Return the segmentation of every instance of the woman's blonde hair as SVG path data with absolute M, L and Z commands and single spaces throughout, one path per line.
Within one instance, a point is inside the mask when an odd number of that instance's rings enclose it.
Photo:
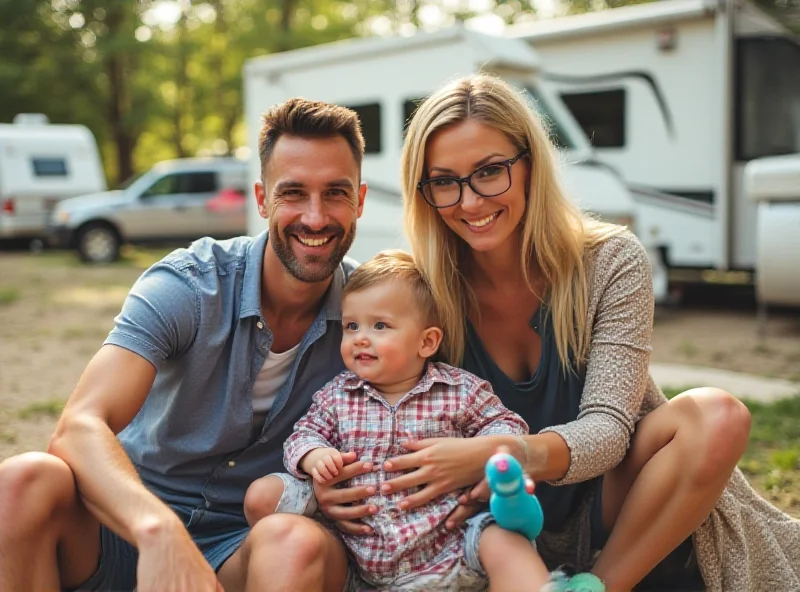
M 587 323 L 588 290 L 584 258 L 587 246 L 597 244 L 621 231 L 620 227 L 601 223 L 585 215 L 566 197 L 558 178 L 558 155 L 541 120 L 528 104 L 525 97 L 499 78 L 484 74 L 478 74 L 454 81 L 438 90 L 420 104 L 409 125 L 401 159 L 405 226 L 416 262 L 425 275 L 436 300 L 444 336 L 441 353 L 449 363 L 462 363 L 465 346 L 465 321 L 469 307 L 476 304 L 460 267 L 470 262 L 470 250 L 466 243 L 447 227 L 438 212 L 425 201 L 416 186 L 425 174 L 425 151 L 431 134 L 466 120 L 478 121 L 503 132 L 518 151 L 528 150 L 530 166 L 529 185 L 526 189 L 527 204 L 522 222 L 522 272 L 527 282 L 534 257 L 543 275 L 547 292 L 538 296 L 548 299 L 558 353 L 563 368 L 570 366 L 570 351 L 576 364 L 582 364 L 587 354 L 590 340 Z

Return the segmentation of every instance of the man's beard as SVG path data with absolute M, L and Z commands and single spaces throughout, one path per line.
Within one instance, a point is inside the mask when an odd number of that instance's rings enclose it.
M 354 241 L 356 228 L 355 222 L 346 234 L 340 225 L 329 225 L 321 230 L 313 231 L 307 226 L 300 224 L 292 224 L 285 227 L 281 233 L 275 223 L 270 230 L 269 240 L 275 253 L 280 261 L 293 277 L 302 282 L 311 283 L 321 282 L 329 278 L 339 265 Z M 299 235 L 309 238 L 330 236 L 332 241 L 338 242 L 329 256 L 306 255 L 303 260 L 299 259 L 289 244 L 293 235 Z

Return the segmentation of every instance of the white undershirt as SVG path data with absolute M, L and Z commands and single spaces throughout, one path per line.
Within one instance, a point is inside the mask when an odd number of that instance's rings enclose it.
M 254 414 L 264 414 L 270 410 L 281 387 L 287 378 L 296 357 L 300 343 L 294 347 L 282 353 L 269 352 L 257 376 L 253 389 L 252 401 Z

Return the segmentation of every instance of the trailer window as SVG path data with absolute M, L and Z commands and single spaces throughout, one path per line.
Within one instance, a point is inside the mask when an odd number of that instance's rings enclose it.
M 789 38 L 745 38 L 737 41 L 736 96 L 736 124 L 734 128 L 736 152 L 736 159 L 742 161 L 762 157 L 800 152 L 800 45 Z
M 365 154 L 373 154 L 380 153 L 382 149 L 381 118 L 381 105 L 377 103 L 357 105 L 347 105 L 348 108 L 356 112 L 360 120 L 365 144 Z
M 66 160 L 62 158 L 39 158 L 33 157 L 31 161 L 33 172 L 36 177 L 66 177 L 68 174 Z
M 624 89 L 574 93 L 562 93 L 561 97 L 587 135 L 592 145 L 599 148 L 620 148 L 625 146 L 625 120 L 626 94 Z
M 562 150 L 570 150 L 575 148 L 574 144 L 560 125 L 557 118 L 553 116 L 552 111 L 540 93 L 531 87 L 525 87 L 524 91 L 530 97 L 530 105 L 539 115 L 547 127 L 551 140 L 556 147 Z
M 403 138 L 405 138 L 406 133 L 412 117 L 420 103 L 424 100 L 425 96 L 421 98 L 411 99 L 404 101 L 403 106 Z

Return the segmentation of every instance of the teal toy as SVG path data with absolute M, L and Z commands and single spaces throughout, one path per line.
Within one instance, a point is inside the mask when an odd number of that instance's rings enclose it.
M 535 540 L 542 530 L 544 520 L 542 508 L 536 496 L 528 493 L 525 489 L 525 481 L 521 465 L 514 457 L 506 453 L 497 453 L 488 460 L 485 469 L 486 476 L 491 493 L 490 502 L 490 510 L 497 524 L 501 527 L 521 534 L 530 540 Z

